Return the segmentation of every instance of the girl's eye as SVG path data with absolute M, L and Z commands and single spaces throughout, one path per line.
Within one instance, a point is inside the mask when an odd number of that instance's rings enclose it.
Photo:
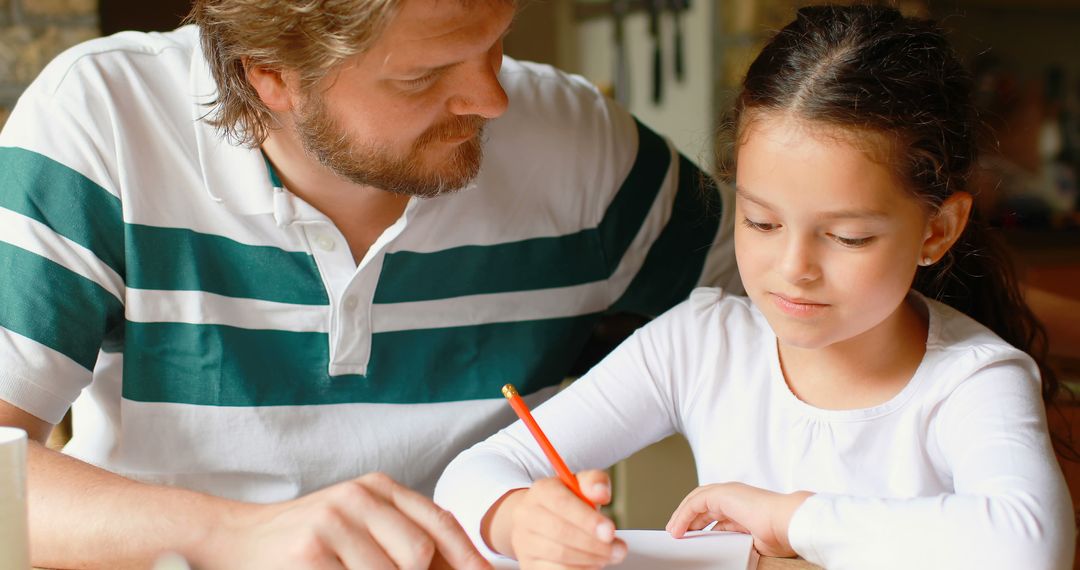
M 746 227 L 759 231 L 764 232 L 768 232 L 774 230 L 779 226 L 776 224 L 756 222 L 751 220 L 747 218 L 744 218 L 743 223 Z
M 836 235 L 832 235 L 833 239 L 837 242 L 846 247 L 855 248 L 862 247 L 870 243 L 874 238 L 873 236 L 861 238 L 849 238 Z

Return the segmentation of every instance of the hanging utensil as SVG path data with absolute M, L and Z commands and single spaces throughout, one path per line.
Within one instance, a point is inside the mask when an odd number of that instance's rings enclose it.
M 625 39 L 624 20 L 629 10 L 630 0 L 612 0 L 611 7 L 613 19 L 615 51 L 614 74 L 613 82 L 615 99 L 625 107 L 630 105 L 630 83 L 629 64 Z
M 685 75 L 683 21 L 683 12 L 688 9 L 689 0 L 670 0 L 670 7 L 672 15 L 674 28 L 674 58 L 673 65 L 675 78 L 681 83 L 684 79 Z
M 662 54 L 660 34 L 660 16 L 663 9 L 665 0 L 645 0 L 646 5 L 649 13 L 649 33 L 653 43 L 653 58 L 652 97 L 653 103 L 659 105 L 663 99 L 663 71 Z

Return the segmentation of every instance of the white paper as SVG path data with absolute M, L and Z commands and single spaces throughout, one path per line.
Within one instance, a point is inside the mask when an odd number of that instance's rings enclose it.
M 0 427 L 0 570 L 29 570 L 26 492 L 26 457 L 27 437 L 26 432 L 20 429 L 8 427 Z
M 609 567 L 624 570 L 752 570 L 757 567 L 758 556 L 753 547 L 753 538 L 749 535 L 738 533 L 704 531 L 690 532 L 680 539 L 673 538 L 665 530 L 620 530 L 615 534 L 628 544 L 628 557 L 620 564 Z M 495 569 L 518 569 L 517 561 L 505 559 L 491 560 Z

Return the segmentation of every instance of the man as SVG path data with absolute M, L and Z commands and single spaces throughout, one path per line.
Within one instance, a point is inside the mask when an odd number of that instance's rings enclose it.
M 62 455 L 32 443 L 29 458 L 31 552 L 36 566 L 142 568 L 163 550 L 179 551 L 201 568 L 485 567 L 455 521 L 427 498 L 441 469 L 460 451 L 513 420 L 498 391 L 509 380 L 535 402 L 552 394 L 600 315 L 620 311 L 653 315 L 680 301 L 696 283 L 738 283 L 725 231 L 731 214 L 710 206 L 698 171 L 667 144 L 576 77 L 502 58 L 502 40 L 515 13 L 509 0 L 377 0 L 329 1 L 197 0 L 190 27 L 166 34 L 125 34 L 89 42 L 58 57 L 23 95 L 0 137 L 0 292 L 0 424 L 22 426 L 40 443 L 75 400 L 75 436 Z

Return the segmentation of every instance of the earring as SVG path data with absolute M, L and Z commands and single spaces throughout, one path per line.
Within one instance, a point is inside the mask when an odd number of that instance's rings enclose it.
M 929 256 L 923 256 L 919 262 L 920 267 L 921 266 L 929 266 L 933 264 L 934 260 Z

